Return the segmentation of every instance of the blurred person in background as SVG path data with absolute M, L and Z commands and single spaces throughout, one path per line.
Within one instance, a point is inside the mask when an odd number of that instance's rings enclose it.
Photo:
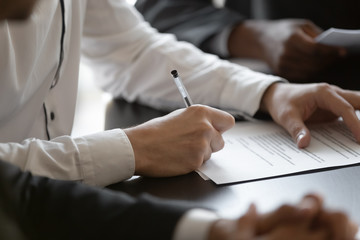
M 208 0 L 137 0 L 136 5 L 137 9 L 142 13 L 145 19 L 161 32 L 174 33 L 178 39 L 190 42 L 204 51 L 215 54 L 223 58 L 249 58 L 261 60 L 269 66 L 271 72 L 287 79 L 292 82 L 327 82 L 349 89 L 360 89 L 358 82 L 360 73 L 357 67 L 360 63 L 360 55 L 348 53 L 345 48 L 323 45 L 316 42 L 315 38 L 325 30 L 331 27 L 349 29 L 360 29 L 360 16 L 358 12 L 360 8 L 360 2 L 356 0 L 321 0 L 317 1 L 307 0 L 298 1 L 276 0 L 224 0 L 224 7 L 215 6 L 216 1 Z

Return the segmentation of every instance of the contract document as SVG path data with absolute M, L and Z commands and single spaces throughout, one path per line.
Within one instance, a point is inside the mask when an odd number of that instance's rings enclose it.
M 331 28 L 325 31 L 316 38 L 316 41 L 327 45 L 338 46 L 344 47 L 345 48 L 351 53 L 359 53 L 360 51 L 360 30 L 351 30 L 343 29 Z
M 247 181 L 308 171 L 312 170 L 344 166 L 356 164 L 360 162 L 360 146 L 355 140 L 351 133 L 346 127 L 342 121 L 337 121 L 330 124 L 313 125 L 309 127 L 312 136 L 310 145 L 305 149 L 299 149 L 291 137 L 284 129 L 272 122 L 242 122 L 236 123 L 234 127 L 223 134 L 225 146 L 221 151 L 212 154 L 211 158 L 205 162 L 198 172 L 204 179 L 209 178 L 217 184 L 222 184 Z

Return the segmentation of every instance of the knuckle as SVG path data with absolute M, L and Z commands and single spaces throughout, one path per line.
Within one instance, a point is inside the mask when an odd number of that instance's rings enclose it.
M 204 157 L 204 161 L 206 161 L 210 159 L 211 157 L 211 152 L 209 152 L 205 154 Z M 200 165 L 196 168 L 198 168 L 202 165 Z
M 332 86 L 330 84 L 326 83 L 322 82 L 324 83 L 319 83 L 318 86 L 318 90 L 321 91 L 326 92 L 330 92 L 332 90 Z
M 221 136 L 218 142 L 218 147 L 216 151 L 218 151 L 224 148 L 225 144 L 225 143 L 222 137 Z
M 200 124 L 199 125 L 197 129 L 197 136 L 198 134 L 201 138 L 208 139 L 213 130 L 213 128 L 209 122 L 203 122 Z
M 208 111 L 208 108 L 206 106 L 202 105 L 193 105 L 192 107 L 191 105 L 191 110 L 194 111 L 195 114 L 202 116 L 206 115 Z
M 219 151 L 224 148 L 225 144 L 223 139 L 221 138 L 223 137 L 218 137 L 220 138 L 215 138 L 217 139 L 213 140 L 211 148 L 212 152 L 215 152 Z

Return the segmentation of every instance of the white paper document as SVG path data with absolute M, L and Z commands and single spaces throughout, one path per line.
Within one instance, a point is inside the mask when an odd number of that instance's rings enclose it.
M 299 149 L 290 136 L 285 130 L 274 123 L 270 122 L 239 122 L 231 129 L 223 134 L 225 145 L 224 149 L 214 154 L 198 171 L 213 181 L 217 184 L 222 184 L 246 181 L 290 174 L 312 170 L 350 165 L 355 164 L 360 162 L 360 145 L 356 143 L 351 133 L 341 121 L 335 123 L 310 127 L 312 136 L 310 146 L 305 149 Z
M 350 52 L 359 53 L 360 51 L 360 30 L 351 30 L 343 29 L 331 28 L 320 34 L 316 39 L 316 41 L 327 45 L 338 46 L 346 48 Z

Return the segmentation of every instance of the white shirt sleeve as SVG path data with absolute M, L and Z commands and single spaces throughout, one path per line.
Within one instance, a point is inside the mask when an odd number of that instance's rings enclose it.
M 138 101 L 156 108 L 169 110 L 183 106 L 182 100 L 170 75 L 171 70 L 177 69 L 194 103 L 198 103 L 221 108 L 237 110 L 252 115 L 258 110 L 262 95 L 269 85 L 276 81 L 284 81 L 278 77 L 255 72 L 247 68 L 221 60 L 215 55 L 205 54 L 191 44 L 177 41 L 173 35 L 167 34 L 161 34 L 144 22 L 140 14 L 125 1 L 99 0 L 88 0 L 84 28 L 82 47 L 83 58 L 94 70 L 98 84 L 104 89 L 110 92 L 115 96 L 124 98 L 129 101 Z
M 58 137 L 50 141 L 46 141 L 37 139 L 27 139 L 20 143 L 0 143 L 0 159 L 10 162 L 18 166 L 25 171 L 30 169 L 33 174 L 45 176 L 56 179 L 81 181 L 90 185 L 99 186 L 104 186 L 130 178 L 134 173 L 135 166 L 133 150 L 129 141 L 125 133 L 119 129 L 108 131 L 72 139 L 70 136 L 64 136 Z
M 216 213 L 207 210 L 199 209 L 192 209 L 183 215 L 176 227 L 174 233 L 173 240 L 192 240 L 190 239 L 199 240 L 204 240 L 208 239 L 208 235 L 212 224 L 220 218 Z
M 194 102 L 227 109 L 236 110 L 252 115 L 257 111 L 263 93 L 271 83 L 282 80 L 277 77 L 254 72 L 247 68 L 221 60 L 213 55 L 205 54 L 190 44 L 182 42 L 177 42 L 173 35 L 166 35 L 160 34 L 146 23 L 138 12 L 124 0 L 88 0 L 85 14 L 82 44 L 83 58 L 91 65 L 98 80 L 98 84 L 118 97 L 123 97 L 129 101 L 139 101 L 154 107 L 168 110 L 183 106 L 183 102 L 177 89 L 170 76 L 170 71 L 177 68 Z M 129 178 L 134 174 L 135 164 L 131 145 L 124 132 L 120 130 L 115 130 L 77 138 L 72 138 L 68 136 L 62 136 L 49 141 L 44 141 L 36 139 L 27 139 L 20 143 L 15 143 L 8 141 L 0 144 L 0 159 L 13 163 L 23 170 L 30 170 L 36 174 L 59 179 L 81 181 L 91 185 L 103 186 Z M 36 105 L 43 102 L 42 98 L 47 95 L 48 88 L 47 81 L 39 87 L 42 93 L 36 96 Z M 75 19 L 67 28 L 69 38 L 75 34 L 79 34 Z M 49 95 L 60 92 L 62 86 L 65 90 L 70 86 L 63 79 Z M 74 11 L 74 17 L 80 13 L 83 5 L 67 9 L 67 13 Z M 36 115 L 36 109 L 24 106 L 24 117 L 32 111 Z M 47 7 L 55 6 L 54 14 L 60 12 L 55 10 L 59 5 L 44 0 Z M 13 121 L 19 126 L 25 126 L 25 123 Z M 68 62 L 69 67 L 77 64 L 74 62 Z M 11 95 L 12 91 L 6 89 L 5 93 Z M 5 132 L 9 132 L 10 128 L 4 126 Z M 36 86 L 32 83 L 24 86 Z M 6 110 L 3 115 L 8 118 Z M 24 87 L 25 92 L 31 91 Z M 4 106 L 9 101 L 3 101 Z M 78 45 L 71 42 L 71 46 Z M 71 75 L 66 79 L 73 79 Z M 23 65 L 28 65 L 26 60 Z

